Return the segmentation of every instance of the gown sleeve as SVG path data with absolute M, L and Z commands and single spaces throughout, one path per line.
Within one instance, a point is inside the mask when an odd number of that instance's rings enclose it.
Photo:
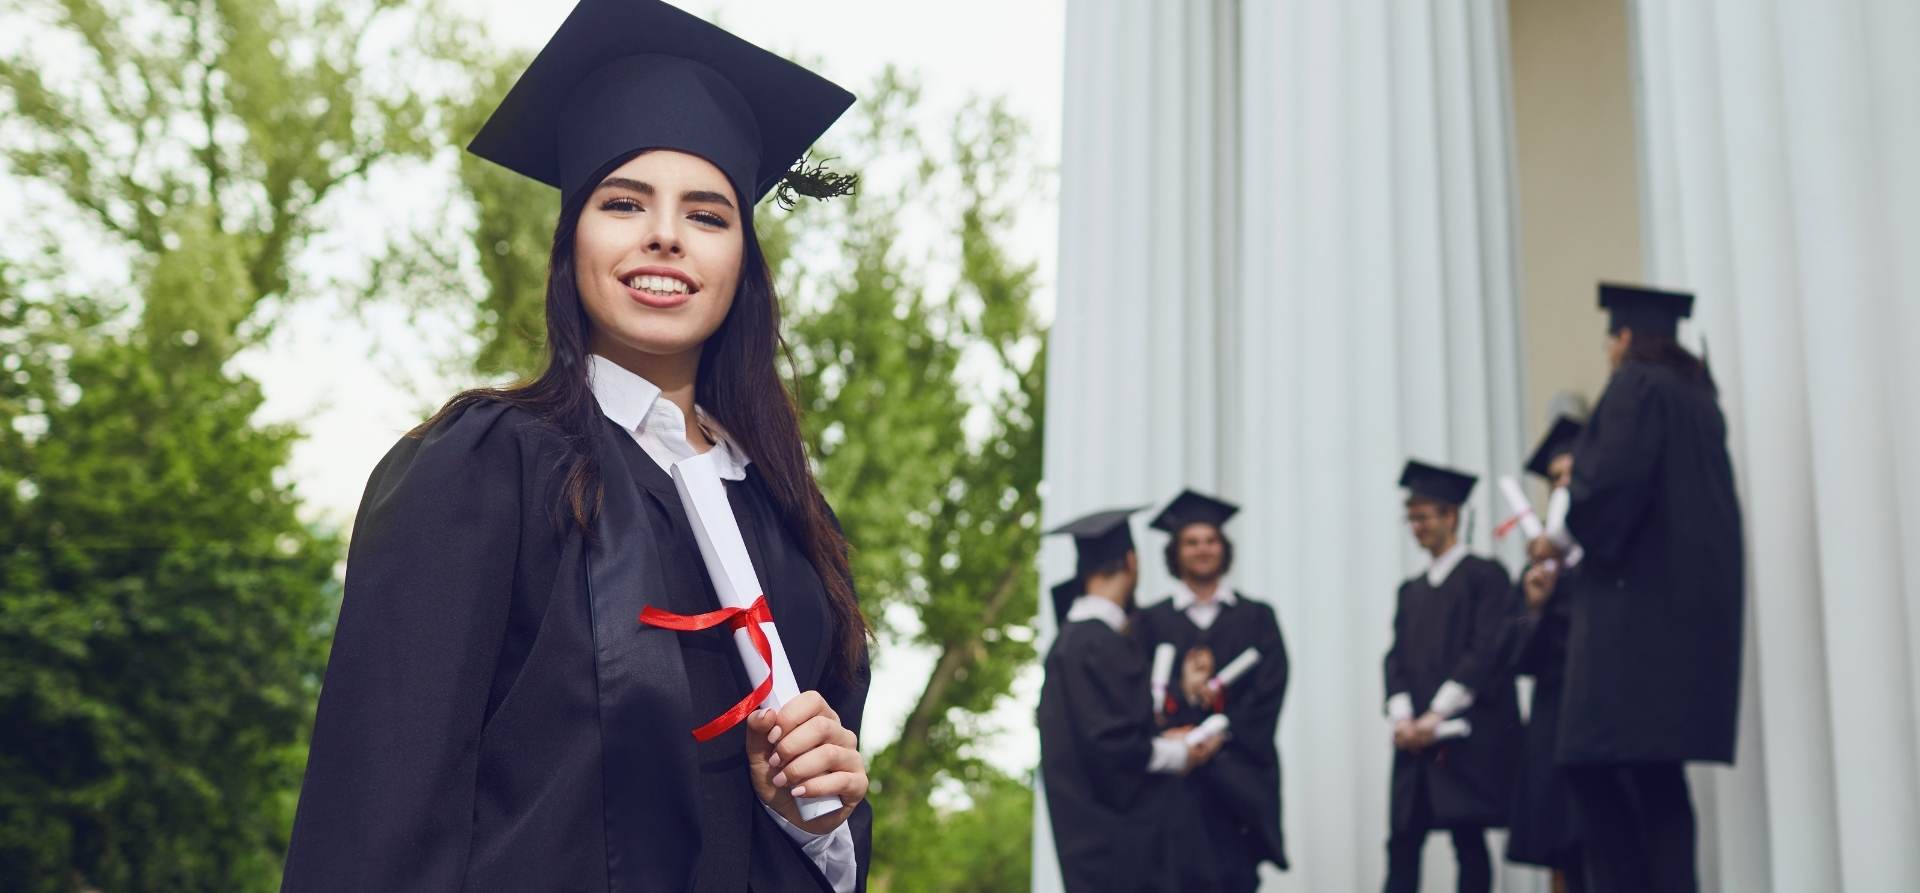
M 455 891 L 463 886 L 475 799 L 478 744 L 511 599 L 523 513 L 521 439 L 501 405 L 481 404 L 419 436 L 403 438 L 378 465 L 365 492 L 350 548 L 342 606 L 319 704 L 283 881 L 285 891 Z
M 1589 556 L 1611 563 L 1621 558 L 1651 501 L 1653 480 L 1664 444 L 1658 391 L 1649 373 L 1629 365 L 1615 374 L 1599 404 L 1585 434 L 1576 446 L 1567 527 Z
M 1093 794 L 1117 810 L 1124 810 L 1139 784 L 1124 781 L 1144 779 L 1151 755 L 1153 734 L 1149 699 L 1140 693 L 1146 688 L 1146 671 L 1128 650 L 1131 644 L 1117 633 L 1090 641 L 1095 647 L 1075 651 L 1065 668 L 1070 728 L 1076 729 L 1086 748 L 1081 753 L 1090 763 L 1088 775 L 1112 781 L 1099 787 Z
M 1405 586 L 1403 585 L 1396 599 L 1395 617 L 1393 623 L 1393 639 L 1383 661 L 1386 700 L 1388 713 L 1393 719 L 1411 718 L 1411 681 L 1407 674 L 1400 650 L 1403 631 L 1401 614 L 1405 603 Z M 1409 714 L 1405 717 L 1397 715 L 1403 710 Z M 1396 703 L 1402 705 L 1399 709 L 1395 708 Z

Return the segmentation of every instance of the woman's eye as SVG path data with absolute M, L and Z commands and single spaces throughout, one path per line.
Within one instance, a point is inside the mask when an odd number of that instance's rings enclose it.
M 644 210 L 638 202 L 630 198 L 624 197 L 614 197 L 606 200 L 601 206 L 601 210 L 622 213 L 636 213 Z
M 705 225 L 719 228 L 727 228 L 728 222 L 723 218 L 710 212 L 697 212 L 688 216 L 689 218 Z

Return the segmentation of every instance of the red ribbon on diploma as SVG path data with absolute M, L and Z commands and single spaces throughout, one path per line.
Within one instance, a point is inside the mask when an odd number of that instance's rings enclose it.
M 1513 515 L 1496 526 L 1494 533 L 1496 539 L 1503 539 L 1522 523 L 1524 519 L 1534 516 L 1530 508 Z
M 692 731 L 694 739 L 704 742 L 721 735 L 740 723 L 771 693 L 773 686 L 773 657 L 771 644 L 761 627 L 761 623 L 774 621 L 762 594 L 746 608 L 727 608 L 695 615 L 682 615 L 646 606 L 639 616 L 639 622 L 646 625 L 678 631 L 701 631 L 724 624 L 731 630 L 745 629 L 752 643 L 768 668 L 768 674 L 752 692 L 723 713 Z

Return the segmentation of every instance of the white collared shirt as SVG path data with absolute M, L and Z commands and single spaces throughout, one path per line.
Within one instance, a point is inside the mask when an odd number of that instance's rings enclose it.
M 1127 623 L 1126 611 L 1123 607 L 1107 599 L 1091 595 L 1080 595 L 1071 603 L 1064 621 L 1068 623 L 1090 620 L 1102 622 L 1117 633 L 1124 633 Z M 1147 771 L 1151 773 L 1174 774 L 1186 770 L 1188 755 L 1187 747 L 1181 741 L 1156 735 L 1152 738 Z
M 1429 584 L 1437 588 L 1443 585 L 1464 558 L 1469 555 L 1465 542 L 1458 542 L 1448 550 L 1432 560 L 1426 572 L 1426 577 Z
M 686 418 L 674 401 L 663 399 L 661 389 L 643 377 L 597 354 L 589 357 L 589 384 L 605 416 L 622 427 L 663 471 L 670 471 L 676 461 L 697 455 L 689 439 Z M 852 893 L 857 884 L 857 858 L 849 826 L 844 822 L 827 834 L 817 835 L 795 826 L 763 803 L 762 807 L 819 868 L 836 893 Z M 750 460 L 700 407 L 695 407 L 696 419 L 713 444 L 716 471 L 723 480 L 743 480 Z
M 1237 603 L 1238 598 L 1233 589 L 1221 583 L 1216 588 L 1212 599 L 1202 601 L 1190 587 L 1183 583 L 1175 588 L 1171 596 L 1175 609 L 1180 611 L 1201 630 L 1209 629 L 1224 606 L 1231 606 Z
M 589 358 L 591 387 L 604 415 L 629 432 L 646 453 L 664 470 L 670 470 L 674 462 L 697 454 L 688 438 L 688 426 L 684 414 L 672 400 L 662 399 L 663 391 L 646 379 L 599 355 L 593 355 Z M 723 429 L 697 405 L 695 411 L 698 422 L 719 454 L 714 462 L 720 476 L 727 480 L 742 480 L 750 460 L 731 440 Z
M 1107 599 L 1089 595 L 1081 595 L 1071 603 L 1066 616 L 1066 622 L 1076 622 L 1084 620 L 1098 620 L 1104 623 L 1117 633 L 1124 633 L 1127 622 L 1125 608 Z

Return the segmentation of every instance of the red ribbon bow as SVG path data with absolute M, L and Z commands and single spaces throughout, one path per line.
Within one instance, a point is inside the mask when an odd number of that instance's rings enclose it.
M 724 624 L 732 630 L 745 629 L 768 670 L 766 678 L 750 693 L 730 708 L 692 731 L 694 739 L 704 742 L 721 735 L 740 723 L 771 693 L 773 686 L 772 647 L 760 625 L 774 621 L 762 594 L 745 608 L 727 608 L 695 615 L 682 615 L 646 606 L 639 616 L 639 622 L 646 625 L 678 631 L 700 631 Z

